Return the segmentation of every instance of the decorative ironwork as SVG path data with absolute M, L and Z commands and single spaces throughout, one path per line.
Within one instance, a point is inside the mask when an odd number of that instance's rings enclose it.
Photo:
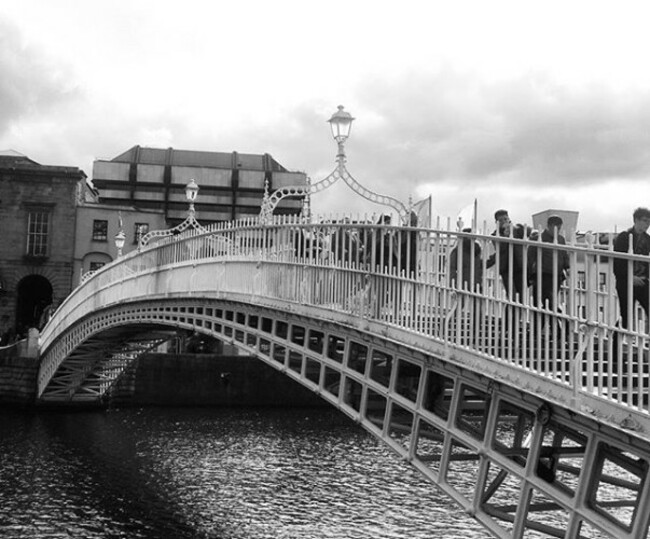
M 273 211 L 279 202 L 284 198 L 292 196 L 300 196 L 309 197 L 330 187 L 339 180 L 343 180 L 353 191 L 362 197 L 374 203 L 390 207 L 398 213 L 403 224 L 408 224 L 410 216 L 410 208 L 395 198 L 373 192 L 362 185 L 351 175 L 346 166 L 346 157 L 344 145 L 348 135 L 353 118 L 339 106 L 337 112 L 328 120 L 332 127 L 333 135 L 338 145 L 337 164 L 335 169 L 325 178 L 313 184 L 282 187 L 276 190 L 269 196 L 265 195 L 260 214 L 260 222 L 266 224 L 270 221 Z
M 191 228 L 196 230 L 201 233 L 208 232 L 208 230 L 196 220 L 194 211 L 191 211 L 186 219 L 178 225 L 170 229 L 150 231 L 140 239 L 139 245 L 139 249 L 145 247 L 149 242 L 153 240 L 177 235 L 186 230 Z
M 209 231 L 196 220 L 194 202 L 198 194 L 199 188 L 194 179 L 191 179 L 185 189 L 187 199 L 189 203 L 188 214 L 187 218 L 182 222 L 176 226 L 170 229 L 158 230 L 151 231 L 141 237 L 137 248 L 140 249 L 147 245 L 151 240 L 174 236 L 181 233 L 190 228 L 197 230 L 201 234 Z

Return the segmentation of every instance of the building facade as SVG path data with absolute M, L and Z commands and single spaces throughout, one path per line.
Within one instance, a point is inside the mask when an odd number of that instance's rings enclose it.
M 204 224 L 258 216 L 267 185 L 270 193 L 281 187 L 306 184 L 306 173 L 289 171 L 268 154 L 251 154 L 177 150 L 172 148 L 160 149 L 135 146 L 111 160 L 96 160 L 93 165 L 92 183 L 99 192 L 101 202 L 110 205 L 124 205 L 144 209 L 157 209 L 162 210 L 169 226 L 173 226 L 184 220 L 187 214 L 187 202 L 185 196 L 185 187 L 193 178 L 200 188 L 196 204 L 197 218 Z M 276 208 L 277 214 L 298 213 L 302 210 L 302 198 L 286 198 Z
M 138 248 L 140 238 L 150 231 L 167 228 L 163 210 L 153 209 L 138 209 L 131 206 L 114 206 L 98 203 L 86 202 L 77 207 L 77 223 L 75 235 L 74 258 L 73 269 L 75 277 L 73 284 L 77 285 L 81 282 L 83 275 L 96 270 L 114 260 L 118 256 L 115 238 L 120 231 L 124 232 L 124 245 L 122 249 L 122 255 Z
M 271 192 L 280 187 L 306 184 L 306 174 L 287 170 L 269 155 L 190 151 L 134 147 L 109 161 L 97 160 L 93 166 L 93 185 L 88 184 L 85 172 L 76 167 L 42 165 L 15 151 L 0 152 L 0 227 L 0 346 L 24 334 L 31 327 L 41 328 L 52 309 L 56 308 L 80 282 L 83 275 L 115 259 L 117 255 L 115 236 L 123 230 L 125 238 L 123 255 L 137 247 L 140 237 L 150 231 L 170 228 L 183 221 L 188 215 L 188 204 L 184 189 L 192 178 L 201 188 L 195 204 L 197 219 L 204 224 L 258 216 L 266 189 Z M 303 209 L 301 198 L 284 199 L 276 210 L 279 214 L 298 213 Z
M 0 152 L 0 228 L 0 333 L 2 344 L 25 333 L 29 327 L 41 327 L 48 310 L 56 306 L 69 294 L 73 287 L 74 234 L 77 222 L 76 208 L 91 189 L 86 182 L 86 174 L 77 167 L 41 165 L 21 154 L 11 151 Z

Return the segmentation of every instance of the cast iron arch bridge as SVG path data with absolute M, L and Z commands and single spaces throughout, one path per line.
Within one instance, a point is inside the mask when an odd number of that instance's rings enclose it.
M 648 262 L 633 254 L 604 253 L 597 242 L 566 246 L 546 244 L 553 260 L 568 252 L 572 270 L 565 283 L 556 272 L 553 282 L 561 287 L 557 301 L 541 306 L 526 288 L 522 297 L 509 298 L 479 252 L 489 253 L 498 240 L 506 249 L 496 249 L 496 267 L 518 250 L 528 262 L 541 261 L 542 253 L 535 241 L 426 229 L 377 225 L 366 219 L 310 224 L 283 218 L 268 223 L 238 222 L 168 237 L 126 255 L 88 276 L 57 310 L 40 336 L 39 403 L 71 405 L 105 400 L 122 373 L 141 354 L 156 348 L 182 330 L 192 330 L 223 340 L 269 364 L 315 392 L 356 421 L 420 471 L 496 537 L 639 538 L 647 536 L 650 513 L 650 419 L 647 394 L 648 332 L 642 315 L 631 330 L 617 326 L 616 299 L 599 276 L 610 278 L 614 255 L 627 260 L 629 265 Z M 455 267 L 467 268 L 469 277 L 449 274 Z M 469 241 L 469 250 L 452 248 Z

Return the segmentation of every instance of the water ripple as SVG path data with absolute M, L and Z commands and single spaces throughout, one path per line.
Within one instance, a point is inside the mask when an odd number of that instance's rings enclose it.
M 483 539 L 491 536 L 448 501 L 414 470 L 353 423 L 333 410 L 292 410 L 146 409 L 86 413 L 55 413 L 38 415 L 0 412 L 0 536 L 4 538 L 107 538 L 294 539 L 403 539 L 446 538 Z

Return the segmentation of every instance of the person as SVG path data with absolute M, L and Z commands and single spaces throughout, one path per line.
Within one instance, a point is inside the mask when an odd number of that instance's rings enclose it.
M 373 236 L 372 241 L 373 245 L 371 249 L 366 253 L 368 265 L 373 269 L 378 268 L 382 272 L 386 271 L 391 272 L 397 267 L 397 244 L 394 231 L 383 227 L 387 227 L 391 225 L 391 216 L 386 214 L 380 217 L 376 225 L 380 226 L 372 231 Z
M 54 307 L 52 303 L 49 303 L 43 310 L 40 316 L 38 326 L 39 331 L 43 329 L 43 328 L 47 323 L 50 319 L 55 311 Z
M 331 236 L 331 248 L 335 257 L 335 261 L 348 265 L 359 265 L 362 260 L 362 248 L 357 229 L 351 228 L 351 223 L 349 218 L 345 218 L 341 223 L 346 226 L 335 228 Z
M 459 237 L 457 244 L 450 253 L 450 277 L 455 283 L 456 288 L 461 289 L 465 289 L 477 292 L 481 290 L 482 276 L 482 255 L 480 245 L 469 238 Z M 462 259 L 460 269 L 458 265 L 459 247 L 462 254 Z M 464 228 L 462 232 L 471 234 L 472 228 Z M 472 276 L 472 267 L 473 269 L 473 279 Z
M 450 278 L 453 282 L 454 289 L 466 291 L 459 296 L 459 307 L 463 315 L 463 321 L 471 323 L 470 331 L 463 330 L 460 334 L 468 336 L 472 341 L 477 337 L 480 330 L 481 300 L 476 294 L 480 294 L 482 288 L 483 274 L 482 251 L 478 242 L 468 237 L 459 236 L 456 245 L 450 253 Z M 462 233 L 472 233 L 472 228 L 463 228 Z
M 408 231 L 402 231 L 400 239 L 400 270 L 405 272 L 406 276 L 410 278 L 417 276 L 418 265 L 417 264 L 418 251 L 419 245 L 418 246 L 419 230 L 410 230 Z M 409 227 L 415 229 L 418 225 L 418 215 L 412 210 L 409 216 Z
M 613 263 L 613 269 L 616 281 L 616 289 L 618 297 L 621 324 L 624 329 L 631 329 L 629 315 L 637 300 L 645 312 L 647 318 L 649 311 L 649 262 L 634 261 L 632 265 L 632 291 L 630 296 L 628 289 L 628 271 L 629 261 L 623 258 L 616 257 Z M 647 232 L 650 225 L 650 208 L 638 207 L 633 214 L 633 226 L 618 235 L 614 242 L 614 252 L 629 253 L 631 244 L 631 252 L 637 255 L 650 255 L 650 236 Z
M 530 266 L 530 272 L 529 276 L 532 281 L 533 291 L 533 305 L 557 309 L 557 295 L 562 284 L 566 278 L 566 273 L 570 267 L 568 252 L 565 250 L 540 247 L 532 247 L 527 258 Z M 554 244 L 557 240 L 557 245 L 566 245 L 566 238 L 559 233 L 563 225 L 563 219 L 557 215 L 551 215 L 547 220 L 547 226 L 540 236 L 541 242 Z M 554 274 L 556 280 L 554 285 Z
M 486 263 L 486 268 L 490 268 L 498 262 L 497 270 L 501 278 L 507 297 L 523 299 L 524 285 L 524 273 L 523 254 L 524 246 L 504 241 L 495 241 L 496 252 L 489 257 Z M 491 235 L 509 237 L 520 239 L 529 238 L 531 231 L 530 227 L 519 224 L 513 226 L 507 210 L 500 209 L 495 212 L 495 221 L 498 229 Z M 510 288 L 511 280 L 513 290 Z M 512 274 L 510 272 L 512 262 Z
M 294 239 L 294 250 L 296 258 L 300 260 L 306 259 L 313 260 L 320 259 L 323 248 L 322 241 L 316 232 L 311 230 L 299 228 L 295 230 Z

